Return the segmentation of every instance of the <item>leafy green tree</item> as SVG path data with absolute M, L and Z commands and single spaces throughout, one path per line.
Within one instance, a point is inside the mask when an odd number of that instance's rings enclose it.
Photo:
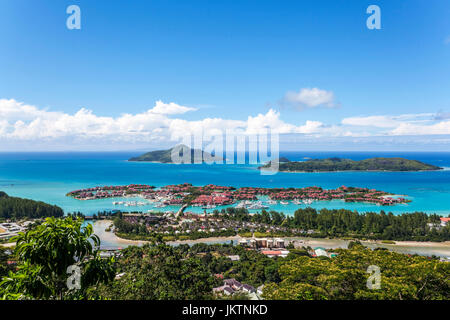
M 130 247 L 122 251 L 123 255 L 118 262 L 118 271 L 123 277 L 106 285 L 101 285 L 95 293 L 106 298 L 115 299 L 150 300 L 172 300 L 203 299 L 210 298 L 213 286 L 217 284 L 212 274 L 205 263 L 214 258 L 211 256 L 203 260 L 186 252 L 184 247 L 180 249 L 161 243 L 156 243 L 140 247 Z
M 450 264 L 434 259 L 418 256 L 410 256 L 385 250 L 374 250 L 368 249 L 359 244 L 354 243 L 351 249 L 336 249 L 338 256 L 334 258 L 312 258 L 305 256 L 294 257 L 281 263 L 278 271 L 280 275 L 281 282 L 266 284 L 263 295 L 266 299 L 319 299 L 342 300 L 364 299 L 415 300 L 450 300 Z M 379 267 L 381 272 L 381 284 L 380 289 L 371 289 L 366 285 L 370 275 L 367 270 L 370 265 L 375 265 Z
M 18 272 L 12 272 L 0 283 L 0 287 L 4 294 L 15 295 L 20 298 L 43 299 L 66 299 L 83 298 L 88 287 L 108 282 L 114 278 L 115 274 L 113 259 L 108 260 L 100 258 L 99 251 L 100 240 L 93 232 L 92 224 L 83 225 L 83 220 L 74 220 L 70 217 L 59 219 L 53 217 L 45 219 L 45 222 L 30 230 L 15 237 L 16 245 L 14 253 L 18 261 Z M 67 269 L 73 265 L 80 267 L 81 271 L 80 289 L 68 289 L 67 280 L 69 276 Z

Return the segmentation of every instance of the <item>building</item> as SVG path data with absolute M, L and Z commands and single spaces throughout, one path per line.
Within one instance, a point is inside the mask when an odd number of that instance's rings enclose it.
M 248 245 L 248 241 L 244 239 L 242 239 L 239 241 L 239 245 L 244 246 L 244 247 Z
M 224 284 L 223 285 L 219 287 L 213 288 L 213 292 L 217 294 L 220 294 L 231 295 L 238 292 L 250 294 L 256 293 L 256 289 L 252 286 L 247 284 L 243 284 L 233 278 L 232 279 L 228 279 L 224 280 Z
M 287 250 L 262 250 L 261 253 L 271 258 L 276 257 L 287 257 L 287 256 L 289 253 L 289 251 Z
M 314 249 L 315 254 L 317 257 L 320 256 L 324 256 L 328 257 L 328 253 L 327 252 L 324 248 L 320 247 L 318 247 Z
M 249 293 L 253 293 L 257 291 L 256 290 L 253 286 L 247 284 L 243 284 L 242 287 L 242 291 Z
M 444 227 L 450 222 L 450 217 L 442 217 L 440 218 L 441 224 L 441 226 Z
M 275 242 L 275 247 L 280 248 L 284 248 L 285 246 L 285 241 L 282 239 L 276 239 Z
M 233 261 L 238 261 L 240 260 L 240 256 L 238 255 L 230 255 L 226 257 Z
M 243 246 L 248 246 L 255 249 L 260 248 L 285 248 L 285 240 L 281 239 L 268 239 L 262 238 L 264 239 L 257 239 L 253 238 L 249 240 L 241 239 L 238 243 Z

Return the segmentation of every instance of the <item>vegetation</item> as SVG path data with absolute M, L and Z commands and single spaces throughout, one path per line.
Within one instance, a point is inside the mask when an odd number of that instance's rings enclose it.
M 93 234 L 92 225 L 82 226 L 83 220 L 74 220 L 69 217 L 64 219 L 48 218 L 41 224 L 26 233 L 21 233 L 15 238 L 16 244 L 14 255 L 18 263 L 16 272 L 10 271 L 0 284 L 0 298 L 13 299 L 82 299 L 87 297 L 87 288 L 111 281 L 115 275 L 113 261 L 100 258 L 98 249 L 100 244 L 98 237 Z M 68 271 L 68 266 L 78 266 L 81 270 L 79 288 L 68 288 L 67 281 L 69 276 Z
M 384 299 L 391 300 L 450 300 L 450 263 L 441 262 L 437 260 L 419 256 L 410 256 L 381 249 L 372 250 L 365 248 L 359 244 L 355 244 L 349 249 L 336 249 L 337 257 L 333 258 L 322 257 L 318 258 L 313 258 L 306 256 L 296 256 L 282 261 L 278 270 L 280 281 L 266 284 L 262 296 L 267 299 L 302 300 L 376 300 Z M 369 289 L 367 282 L 371 273 L 367 272 L 369 266 L 374 265 L 380 268 L 381 282 L 380 289 Z
M 118 270 L 121 278 L 96 288 L 95 295 L 115 299 L 209 299 L 214 298 L 211 293 L 213 287 L 222 285 L 222 278 L 232 278 L 255 287 L 264 284 L 263 297 L 267 299 L 309 300 L 314 299 L 374 299 L 415 300 L 450 299 L 450 264 L 434 259 L 418 256 L 410 256 L 381 249 L 372 250 L 364 248 L 360 243 L 352 242 L 348 249 L 336 249 L 337 256 L 333 258 L 309 256 L 310 248 L 298 249 L 291 249 L 291 253 L 285 258 L 269 258 L 259 252 L 228 244 L 219 244 L 209 245 L 202 243 L 191 246 L 183 245 L 173 247 L 160 243 L 124 249 L 122 257 L 118 261 Z M 370 265 L 379 266 L 381 274 L 381 289 L 369 289 L 367 283 L 370 275 L 367 271 Z M 240 259 L 232 262 L 226 255 L 239 255 Z
M 294 161 L 286 162 L 280 162 L 279 167 L 279 171 L 306 172 L 318 172 L 341 171 L 409 171 L 440 170 L 440 167 L 424 163 L 420 161 L 401 158 L 373 158 L 357 161 L 349 159 L 333 158 L 328 158 L 326 159 L 315 159 L 299 162 Z M 270 161 L 269 163 L 261 167 L 262 169 L 270 167 Z
M 122 275 L 119 279 L 109 284 L 99 286 L 94 294 L 112 299 L 153 300 L 169 300 L 204 299 L 211 298 L 212 289 L 217 283 L 209 270 L 205 266 L 201 258 L 190 253 L 189 246 L 172 247 L 161 243 L 157 243 L 153 245 L 146 245 L 142 247 L 130 247 L 122 251 L 122 256 L 118 262 L 118 273 Z
M 40 201 L 36 201 L 28 199 L 24 199 L 16 197 L 10 197 L 5 193 L 0 191 L 0 220 L 4 220 L 9 219 L 13 220 L 25 218 L 59 217 L 63 216 L 64 212 L 59 206 L 50 205 Z
M 139 223 L 135 223 L 129 222 L 124 219 L 119 215 L 113 220 L 116 231 L 116 235 L 121 238 L 132 240 L 137 240 L 154 241 L 160 233 L 152 232 L 148 230 L 144 224 Z M 173 231 L 167 234 L 164 234 L 166 241 L 183 240 L 194 240 L 203 238 L 214 237 L 228 237 L 237 235 L 237 232 L 233 230 L 221 230 L 200 232 L 198 231 L 193 231 L 190 233 L 180 233 L 176 234 L 173 229 Z
M 143 161 L 152 162 L 169 163 L 173 163 L 172 158 L 172 153 L 175 148 L 181 151 L 180 155 L 180 159 L 183 159 L 183 153 L 190 153 L 190 163 L 197 163 L 205 161 L 209 161 L 213 159 L 213 156 L 209 153 L 199 149 L 192 149 L 185 145 L 178 145 L 170 149 L 164 150 L 158 150 L 149 152 L 139 156 L 130 158 L 129 161 Z M 222 159 L 222 157 L 216 156 L 215 159 L 217 160 Z
M 222 216 L 225 219 L 231 219 L 239 221 L 247 221 L 265 224 L 275 226 L 282 226 L 288 229 L 302 229 L 307 236 L 306 231 L 313 229 L 314 233 L 308 233 L 315 237 L 338 237 L 361 238 L 379 240 L 445 241 L 450 240 L 450 225 L 443 227 L 440 226 L 440 216 L 434 214 L 430 215 L 420 212 L 408 213 L 396 215 L 382 211 L 378 213 L 373 212 L 361 213 L 344 209 L 322 209 L 319 211 L 311 207 L 303 209 L 298 209 L 293 216 L 287 216 L 279 212 L 262 210 L 260 214 L 249 215 L 247 209 L 241 209 L 229 208 L 220 212 L 216 210 L 214 214 Z
M 8 265 L 8 261 L 10 261 L 6 252 L 10 250 L 6 248 L 4 248 L 0 246 L 0 279 L 4 276 L 6 276 L 9 272 L 9 271 L 13 270 L 13 268 L 9 263 Z
M 256 251 L 249 251 L 240 246 L 234 246 L 230 244 L 219 244 L 209 245 L 201 243 L 192 246 L 182 245 L 175 247 L 156 242 L 152 244 L 139 247 L 129 247 L 122 251 L 122 256 L 118 261 L 118 273 L 123 276 L 111 283 L 99 286 L 94 294 L 114 299 L 212 299 L 212 288 L 223 284 L 222 280 L 214 275 L 220 274 L 224 278 L 234 278 L 239 281 L 256 286 L 272 281 L 280 281 L 277 271 L 280 259 L 271 259 Z M 231 261 L 226 255 L 239 255 L 241 260 Z
M 287 258 L 269 258 L 259 252 L 230 244 L 203 244 L 171 246 L 162 243 L 162 238 L 159 234 L 153 243 L 140 247 L 132 246 L 122 250 L 117 260 L 100 258 L 98 254 L 98 238 L 92 234 L 92 225 L 82 226 L 82 221 L 69 217 L 64 219 L 50 218 L 30 231 L 17 237 L 17 245 L 12 256 L 7 256 L 4 250 L 0 250 L 0 275 L 4 277 L 0 285 L 0 297 L 4 299 L 76 299 L 189 300 L 214 299 L 212 289 L 223 284 L 223 279 L 232 278 L 255 287 L 263 285 L 263 298 L 269 299 L 308 300 L 314 299 L 343 300 L 363 299 L 424 300 L 450 299 L 450 263 L 442 262 L 435 258 L 399 254 L 383 249 L 367 249 L 357 242 L 350 242 L 348 249 L 335 249 L 336 256 L 332 258 L 310 256 L 311 248 L 291 248 Z M 71 289 L 67 287 L 67 267 L 75 264 L 81 267 L 81 289 Z M 367 284 L 370 280 L 369 266 L 377 266 L 380 270 L 380 289 L 370 289 Z M 11 268 L 5 261 L 17 259 L 17 267 Z M 239 255 L 239 260 L 232 261 L 228 255 Z M 234 296 L 230 299 L 248 298 L 244 296 Z

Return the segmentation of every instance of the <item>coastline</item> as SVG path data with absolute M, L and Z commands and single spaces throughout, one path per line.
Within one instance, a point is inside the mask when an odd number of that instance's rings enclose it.
M 440 242 L 397 241 L 393 244 L 387 243 L 382 243 L 382 240 L 367 240 L 361 242 L 365 245 L 371 248 L 386 248 L 393 251 L 406 254 L 413 254 L 415 253 L 423 255 L 438 255 L 444 257 L 450 257 L 450 241 Z M 98 220 L 93 223 L 94 233 L 98 235 L 105 246 L 113 246 L 118 247 L 121 245 L 142 245 L 151 242 L 143 240 L 131 240 L 120 238 L 113 231 L 108 232 L 104 230 L 112 223 L 112 220 Z M 346 248 L 351 240 L 320 238 L 298 237 L 281 237 L 286 240 L 294 240 L 301 241 L 305 246 L 318 247 L 324 247 L 328 249 L 339 248 Z M 166 242 L 171 245 L 205 243 L 223 243 L 233 241 L 237 241 L 247 238 L 236 235 L 237 236 L 204 238 L 193 240 L 178 240 Z
M 448 169 L 442 168 L 441 169 L 419 170 L 393 171 L 395 170 L 346 170 L 324 171 L 299 171 L 283 170 L 279 170 L 276 172 L 291 173 L 335 173 L 354 172 L 358 173 L 361 172 L 375 172 L 373 173 L 379 172 L 386 173 L 390 172 L 397 173 L 401 173 L 428 172 L 437 172 L 446 170 Z M 273 170 L 267 170 L 259 166 L 258 170 L 271 171 Z

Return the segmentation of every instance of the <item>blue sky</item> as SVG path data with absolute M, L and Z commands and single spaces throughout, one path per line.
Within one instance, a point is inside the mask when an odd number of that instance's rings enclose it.
M 5 150 L 14 147 L 30 150 L 37 146 L 41 149 L 93 149 L 92 136 L 107 149 L 168 145 L 181 134 L 174 132 L 173 126 L 185 126 L 187 131 L 200 126 L 224 128 L 231 126 L 251 127 L 249 116 L 254 126 L 275 123 L 283 133 L 295 134 L 304 139 L 317 139 L 317 148 L 328 139 L 338 137 L 343 141 L 339 148 L 343 149 L 357 137 L 392 137 L 391 145 L 403 136 L 420 135 L 423 141 L 442 141 L 449 150 L 450 114 L 450 1 L 401 1 L 249 1 L 51 1 L 1 0 L 0 5 L 0 100 L 0 147 Z M 381 30 L 368 30 L 366 7 L 376 3 L 381 9 Z M 81 30 L 68 30 L 66 8 L 74 3 L 81 8 Z M 142 119 L 159 99 L 165 107 L 171 103 L 189 108 L 170 112 L 151 111 L 152 116 Z M 84 130 L 66 129 L 66 121 L 72 123 L 93 121 Z M 133 126 L 142 131 L 142 138 L 135 131 L 131 141 L 126 133 Z M 213 125 L 204 123 L 210 118 L 221 119 Z M 362 150 L 370 148 L 370 144 L 360 142 Z M 111 130 L 119 124 L 123 126 L 123 131 Z M 412 143 L 407 149 L 423 148 Z M 125 112 L 132 118 L 122 119 Z M 123 141 L 112 138 L 123 135 Z M 14 107 L 23 114 L 13 112 Z

